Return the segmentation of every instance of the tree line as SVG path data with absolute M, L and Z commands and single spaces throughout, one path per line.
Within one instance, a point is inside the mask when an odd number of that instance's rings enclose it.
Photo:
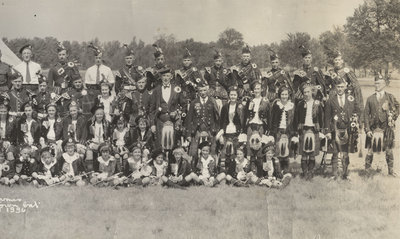
M 256 45 L 251 47 L 253 61 L 261 68 L 269 67 L 269 56 L 273 50 L 280 56 L 282 64 L 286 69 L 292 70 L 301 66 L 301 58 L 299 46 L 303 45 L 311 50 L 313 54 L 314 65 L 321 67 L 326 67 L 332 64 L 332 55 L 335 51 L 339 50 L 348 66 L 364 74 L 379 72 L 387 74 L 394 69 L 400 68 L 400 0 L 367 0 L 356 9 L 352 16 L 348 17 L 345 26 L 336 26 L 331 30 L 324 32 L 317 38 L 312 37 L 306 32 L 287 33 L 286 38 L 277 43 Z M 162 48 L 168 65 L 176 69 L 180 67 L 185 48 L 189 49 L 194 59 L 194 64 L 200 68 L 211 65 L 215 50 L 221 51 L 225 58 L 226 65 L 230 66 L 238 63 L 240 58 L 241 50 L 245 43 L 243 34 L 232 28 L 229 28 L 220 33 L 216 42 L 205 43 L 190 39 L 179 41 L 172 35 L 159 35 L 153 42 Z M 63 45 L 70 50 L 70 60 L 79 60 L 84 70 L 93 64 L 93 53 L 87 46 L 91 42 L 103 49 L 105 63 L 113 69 L 119 69 L 124 63 L 124 51 L 123 44 L 127 44 L 135 52 L 136 63 L 146 67 L 154 64 L 153 46 L 133 37 L 130 43 L 117 41 L 101 42 L 97 37 L 90 42 L 62 41 Z M 3 37 L 3 40 L 9 48 L 19 56 L 18 50 L 25 44 L 31 44 L 34 49 L 35 60 L 41 64 L 43 68 L 49 68 L 57 62 L 57 42 L 60 40 L 53 37 L 40 38 L 36 37 L 32 39 L 24 38 L 8 39 Z

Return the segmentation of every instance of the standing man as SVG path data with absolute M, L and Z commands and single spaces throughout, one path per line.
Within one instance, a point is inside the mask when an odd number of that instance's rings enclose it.
M 160 71 L 162 78 L 162 85 L 156 87 L 153 92 L 153 98 L 151 106 L 151 115 L 150 119 L 152 119 L 151 126 L 152 132 L 156 134 L 156 143 L 155 141 L 156 148 L 161 148 L 164 150 L 172 150 L 176 144 L 178 139 L 178 133 L 175 129 L 176 123 L 182 115 L 181 112 L 186 113 L 187 106 L 187 102 L 183 94 L 181 87 L 171 83 L 173 76 L 171 69 L 167 68 Z
M 297 104 L 303 97 L 301 91 L 301 84 L 307 83 L 315 85 L 316 94 L 315 98 L 323 103 L 327 100 L 327 96 L 331 87 L 331 83 L 326 80 L 321 70 L 317 67 L 312 67 L 312 55 L 311 51 L 302 45 L 299 47 L 303 59 L 303 63 L 302 68 L 295 71 L 294 73 L 293 86 L 295 93 L 295 103 Z
M 271 103 L 272 102 L 278 98 L 278 90 L 282 87 L 284 86 L 289 89 L 289 96 L 293 96 L 293 90 L 294 90 L 292 81 L 288 72 L 287 72 L 280 67 L 280 60 L 278 56 L 275 52 L 271 50 L 270 58 L 271 66 L 272 66 L 271 70 L 267 72 L 267 76 L 264 78 L 263 83 L 263 87 L 266 91 L 265 95 Z
M 373 159 L 374 152 L 379 152 L 384 151 L 386 155 L 386 159 L 388 167 L 388 175 L 395 177 L 396 175 L 393 170 L 394 159 L 392 150 L 394 146 L 394 137 L 395 122 L 399 114 L 399 103 L 393 95 L 385 91 L 385 87 L 389 84 L 389 80 L 383 78 L 380 74 L 375 77 L 375 93 L 368 97 L 365 107 L 364 115 L 365 119 L 365 131 L 367 135 L 366 145 L 368 149 L 368 152 L 365 161 L 365 166 L 366 170 L 370 169 Z
M 214 59 L 214 65 L 211 67 L 205 67 L 204 79 L 206 80 L 209 86 L 210 95 L 217 99 L 221 100 L 223 104 L 227 102 L 228 98 L 228 92 L 229 87 L 234 85 L 232 78 L 231 70 L 223 67 L 224 59 L 220 51 L 215 50 Z M 222 104 L 221 106 L 222 109 Z
M 240 90 L 239 96 L 240 98 L 244 96 L 250 96 L 251 94 L 251 85 L 255 82 L 260 82 L 261 84 L 261 73 L 256 64 L 251 62 L 251 52 L 249 47 L 246 43 L 242 50 L 241 61 L 238 65 L 233 66 L 231 69 L 233 71 L 236 83 L 236 84 Z
M 31 60 L 33 55 L 32 50 L 32 46 L 30 45 L 25 45 L 19 51 L 22 56 L 22 62 L 16 66 L 15 67 L 16 70 L 22 75 L 23 79 L 22 78 L 22 83 L 25 89 L 33 91 L 37 91 L 39 80 L 38 82 L 38 77 L 36 73 L 41 72 L 41 67 L 38 63 L 34 62 Z
M 133 92 L 136 88 L 136 84 L 139 79 L 141 79 L 144 73 L 144 70 L 142 66 L 134 65 L 135 57 L 133 50 L 129 48 L 127 44 L 124 44 L 125 54 L 125 66 L 124 66 L 116 73 L 115 82 L 115 90 L 117 95 L 122 89 L 124 89 L 129 92 Z
M 356 76 L 355 73 L 345 66 L 341 53 L 339 51 L 335 51 L 333 62 L 334 62 L 334 74 L 338 75 L 344 79 L 347 83 L 347 93 L 353 96 L 357 102 L 362 112 L 362 107 L 364 106 L 361 88 Z M 363 118 L 361 118 L 361 121 L 363 121 Z
M 56 93 L 59 94 L 66 92 L 68 87 L 72 87 L 72 82 L 69 77 L 73 71 L 79 72 L 76 66 L 73 62 L 68 62 L 68 50 L 64 47 L 62 43 L 58 42 L 57 47 L 58 62 L 54 66 L 50 68 L 48 75 L 48 87 Z
M 103 52 L 97 47 L 92 44 L 94 43 L 90 43 L 88 47 L 92 49 L 94 51 L 95 57 L 95 65 L 92 66 L 87 69 L 85 76 L 84 84 L 87 89 L 93 91 L 95 91 L 94 92 L 96 96 L 100 94 L 101 89 L 100 82 L 104 80 L 111 84 L 114 84 L 115 80 L 111 68 L 103 64 Z
M 29 101 L 29 93 L 23 88 L 22 83 L 22 76 L 18 71 L 17 73 L 16 71 L 12 73 L 11 78 L 10 76 L 13 85 L 9 93 L 8 93 L 10 101 L 10 110 L 9 114 L 13 116 L 21 116 L 23 113 L 22 105 Z
M 12 73 L 11 72 L 11 66 L 1 61 L 2 53 L 0 49 L 0 93 L 4 92 L 9 90 L 11 83 L 10 77 Z
M 152 67 L 146 69 L 146 75 L 148 79 L 147 85 L 147 89 L 150 90 L 154 89 L 155 87 L 160 85 L 162 84 L 161 75 L 159 71 L 163 69 L 168 67 L 165 63 L 165 58 L 164 54 L 162 50 L 157 44 L 153 44 L 154 49 L 155 47 L 155 52 L 153 53 L 155 61 L 155 65 Z
M 182 89 L 185 96 L 189 102 L 189 103 L 196 98 L 197 88 L 199 83 L 201 82 L 202 78 L 200 71 L 198 71 L 198 68 L 193 65 L 193 59 L 192 55 L 189 50 L 185 47 L 185 54 L 183 55 L 182 68 L 176 71 L 175 75 L 176 77 L 176 84 L 180 86 Z
M 138 115 L 134 115 L 134 119 L 136 119 L 139 114 L 140 115 L 144 115 L 147 117 L 149 116 L 150 112 L 151 101 L 151 97 L 153 97 L 153 92 L 148 90 L 147 91 L 146 85 L 147 87 L 147 77 L 143 76 L 145 77 L 143 77 L 137 81 L 137 90 L 133 92 L 132 91 L 131 97 L 134 104 L 136 104 L 137 109 L 137 113 Z
M 338 76 L 334 79 L 335 89 L 335 93 L 331 95 L 325 106 L 325 113 L 324 117 L 326 136 L 328 140 L 332 139 L 333 148 L 332 165 L 332 169 L 333 177 L 336 179 L 338 175 L 338 157 L 339 151 L 342 155 L 342 161 L 343 174 L 341 175 L 343 179 L 347 179 L 348 174 L 349 156 L 349 152 L 354 154 L 357 144 L 358 133 L 360 114 L 361 112 L 357 102 L 352 95 L 346 93 L 346 87 L 347 85 L 344 79 Z
M 215 136 L 219 130 L 219 112 L 217 104 L 214 98 L 209 97 L 209 87 L 207 83 L 203 79 L 198 85 L 198 90 L 199 96 L 191 102 L 185 123 L 186 135 L 188 141 L 192 143 L 190 145 L 189 156 L 196 156 L 198 153 L 198 147 L 200 143 L 204 141 L 211 142 L 211 153 L 215 154 L 216 143 L 215 140 Z

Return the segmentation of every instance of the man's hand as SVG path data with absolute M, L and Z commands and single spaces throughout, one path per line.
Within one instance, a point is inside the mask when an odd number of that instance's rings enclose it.
M 368 137 L 371 138 L 373 137 L 373 135 L 372 131 L 368 131 L 367 134 Z

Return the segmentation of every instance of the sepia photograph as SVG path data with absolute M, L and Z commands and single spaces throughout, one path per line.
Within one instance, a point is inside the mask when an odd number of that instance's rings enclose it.
M 400 128 L 397 124 L 400 111 L 400 0 L 134 0 L 2 0 L 0 6 L 0 178 L 0 239 L 48 238 L 55 239 L 186 238 L 273 239 L 400 238 Z

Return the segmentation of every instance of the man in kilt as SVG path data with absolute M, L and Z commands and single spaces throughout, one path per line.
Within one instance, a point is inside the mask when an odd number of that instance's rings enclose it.
M 331 95 L 325 106 L 325 130 L 327 139 L 332 139 L 333 148 L 332 165 L 332 172 L 335 179 L 338 175 L 338 157 L 339 151 L 342 155 L 342 163 L 343 171 L 342 178 L 347 180 L 348 173 L 349 157 L 348 153 L 354 153 L 357 149 L 357 143 L 360 112 L 360 108 L 352 95 L 346 93 L 346 87 L 347 85 L 344 79 L 338 76 L 334 79 L 335 89 L 335 93 Z
M 368 148 L 368 152 L 365 161 L 365 167 L 367 170 L 371 168 L 374 153 L 377 152 L 385 151 L 388 168 L 388 174 L 392 176 L 396 176 L 393 170 L 394 159 L 392 150 L 394 146 L 394 134 L 395 122 L 399 114 L 399 103 L 393 95 L 384 90 L 389 81 L 379 74 L 375 78 L 375 93 L 368 97 L 365 107 L 364 115 L 365 119 L 365 131 L 367 135 L 366 144 L 366 148 Z

